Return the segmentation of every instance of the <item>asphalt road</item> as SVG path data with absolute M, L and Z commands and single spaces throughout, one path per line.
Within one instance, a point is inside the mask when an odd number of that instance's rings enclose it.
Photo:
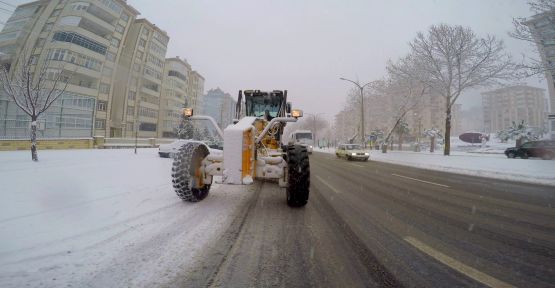
M 237 216 L 228 230 L 204 256 L 195 270 L 173 283 L 177 286 L 190 287 L 208 286 L 213 287 L 555 287 L 555 188 L 551 187 L 445 173 L 377 162 L 349 162 L 329 154 L 315 153 L 310 157 L 311 173 L 311 192 L 309 202 L 305 208 L 294 209 L 287 207 L 283 190 L 271 183 L 257 183 L 257 191 Z

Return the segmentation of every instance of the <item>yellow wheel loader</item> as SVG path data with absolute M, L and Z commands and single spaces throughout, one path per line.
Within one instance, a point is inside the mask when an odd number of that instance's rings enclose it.
M 274 181 L 286 190 L 287 202 L 289 206 L 304 206 L 309 198 L 310 175 L 309 159 L 307 148 L 301 145 L 284 145 L 282 139 L 285 125 L 289 122 L 296 122 L 298 118 L 303 116 L 301 110 L 291 109 L 291 103 L 287 102 L 287 91 L 276 90 L 268 92 L 257 90 L 239 91 L 234 123 L 230 125 L 221 131 L 212 117 L 193 115 L 193 110 L 189 108 L 184 108 L 183 113 L 187 121 L 201 120 L 209 121 L 223 140 L 223 150 L 212 149 L 202 142 L 193 140 L 185 141 L 174 158 L 172 170 L 172 178 L 173 186 L 178 196 L 184 201 L 195 202 L 202 200 L 208 195 L 214 176 L 221 176 L 222 184 L 247 185 L 252 184 L 256 179 Z

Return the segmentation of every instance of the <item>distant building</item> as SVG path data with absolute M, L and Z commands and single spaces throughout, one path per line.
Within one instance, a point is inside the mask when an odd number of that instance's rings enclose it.
M 445 97 L 435 94 L 425 94 L 419 104 L 406 114 L 405 121 L 409 124 L 412 134 L 418 138 L 422 138 L 422 132 L 426 129 L 436 128 L 444 133 L 445 131 L 445 121 L 446 117 L 445 104 Z M 454 104 L 451 109 L 451 136 L 456 136 L 463 132 L 461 118 L 462 104 Z
M 459 117 L 461 125 L 461 132 L 484 132 L 483 110 L 481 106 L 475 106 L 468 109 L 462 110 Z
M 165 57 L 169 38 L 165 31 L 145 19 L 136 19 L 132 25 L 124 43 L 124 49 L 119 61 L 118 74 L 113 100 L 110 126 L 111 130 L 110 137 L 131 137 L 138 129 L 138 137 L 145 138 L 149 137 L 156 138 L 159 124 L 160 102 L 164 72 Z
M 529 126 L 539 131 L 546 129 L 547 111 L 545 93 L 544 89 L 529 86 L 519 85 L 499 89 L 482 93 L 482 99 L 484 127 L 486 133 L 495 133 L 511 126 L 513 122 L 518 123 L 522 121 Z
M 204 115 L 208 115 L 214 118 L 218 124 L 222 129 L 226 127 L 231 124 L 235 114 L 236 101 L 232 97 L 229 93 L 226 93 L 219 88 L 209 90 L 203 98 L 203 106 L 202 110 Z
M 181 119 L 181 109 L 185 106 L 190 106 L 192 102 L 191 97 L 187 95 L 187 90 L 189 75 L 191 71 L 191 66 L 183 59 L 177 58 L 172 58 L 166 59 L 162 94 L 160 102 L 159 124 L 158 131 L 158 137 L 171 138 L 176 138 L 177 136 L 174 130 L 179 126 Z
M 205 79 L 201 74 L 196 71 L 192 71 L 189 73 L 188 92 L 188 96 L 191 102 L 187 104 L 196 109 L 198 113 L 203 113 L 203 107 L 204 107 L 203 103 L 204 85 Z
M 547 118 L 550 124 L 547 128 L 550 133 L 550 138 L 555 141 L 555 74 L 552 69 L 555 67 L 555 18 L 552 16 L 554 11 L 551 11 L 535 15 L 526 21 L 524 24 L 530 27 L 536 39 L 536 43 L 544 66 L 553 68 L 550 70 L 546 70 L 545 75 L 547 82 L 549 97 L 549 108 L 550 113 Z

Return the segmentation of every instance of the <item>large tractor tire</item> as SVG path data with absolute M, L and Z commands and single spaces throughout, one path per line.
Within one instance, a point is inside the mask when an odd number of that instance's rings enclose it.
M 192 202 L 197 202 L 203 200 L 208 195 L 211 183 L 203 183 L 202 161 L 209 153 L 209 151 L 205 144 L 194 142 L 190 142 L 184 144 L 175 155 L 172 170 L 172 180 L 174 189 L 178 197 L 185 201 Z
M 306 205 L 309 196 L 310 176 L 310 169 L 307 148 L 299 145 L 292 145 L 287 147 L 288 180 L 287 195 L 287 204 L 292 207 L 300 207 Z

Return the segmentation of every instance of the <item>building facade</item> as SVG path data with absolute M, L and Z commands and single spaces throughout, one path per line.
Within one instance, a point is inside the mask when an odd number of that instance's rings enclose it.
M 186 61 L 176 57 L 177 58 L 166 58 L 163 85 L 163 90 L 160 105 L 158 137 L 171 138 L 175 138 L 177 137 L 175 129 L 179 126 L 181 119 L 181 110 L 183 107 L 190 106 L 192 102 L 191 98 L 188 94 L 187 96 L 188 80 L 191 70 L 191 66 Z
M 552 10 L 541 14 L 535 15 L 523 23 L 530 28 L 533 34 L 543 65 L 544 66 L 550 69 L 546 69 L 545 76 L 548 88 L 548 97 L 549 95 L 547 120 L 549 124 L 547 128 L 550 135 L 550 139 L 555 140 L 555 69 L 555 19 Z
M 131 26 L 119 64 L 118 79 L 116 85 L 112 107 L 111 121 L 110 126 L 111 130 L 110 137 L 130 137 L 138 133 L 139 138 L 156 138 L 158 134 L 158 123 L 164 73 L 165 58 L 169 37 L 165 32 L 145 19 L 137 19 Z
M 520 85 L 518 86 L 507 87 L 483 93 L 482 94 L 482 99 L 484 127 L 486 133 L 496 133 L 511 126 L 513 122 L 518 123 L 522 121 L 529 126 L 539 132 L 547 130 L 547 106 L 544 89 L 528 86 Z
M 89 137 L 93 135 L 107 136 L 109 132 L 108 125 L 112 99 L 112 89 L 115 79 L 116 64 L 122 53 L 123 42 L 134 20 L 139 13 L 123 0 L 103 0 L 99 1 L 83 0 L 78 1 L 50 0 L 41 0 L 18 6 L 0 33 L 0 53 L 4 54 L 0 61 L 14 71 L 21 59 L 29 56 L 34 66 L 31 71 L 39 71 L 45 63 L 48 63 L 47 71 L 48 79 L 54 79 L 60 74 L 70 81 L 65 92 L 38 121 L 38 137 L 44 138 L 67 137 Z M 29 117 L 23 113 L 4 94 L 0 98 L 0 138 L 21 138 L 28 137 Z
M 236 102 L 229 93 L 226 93 L 219 88 L 209 90 L 203 98 L 203 107 L 202 113 L 209 116 L 213 117 L 217 123 L 222 129 L 226 127 L 232 123 L 235 114 Z
M 196 71 L 183 59 L 175 58 L 166 59 L 166 50 L 170 39 L 168 34 L 146 19 L 137 19 L 139 12 L 122 0 L 40 0 L 18 6 L 0 32 L 0 65 L 4 65 L 14 72 L 19 59 L 30 58 L 33 64 L 32 71 L 39 71 L 43 65 L 48 65 L 46 76 L 53 80 L 59 75 L 70 81 L 66 91 L 39 119 L 37 137 L 42 138 L 88 138 L 92 136 L 153 138 L 158 137 L 173 137 L 173 127 L 178 119 L 176 111 L 186 104 L 201 111 L 204 91 L 204 77 Z M 25 138 L 29 136 L 30 119 L 0 90 L 0 139 Z
M 191 71 L 189 75 L 190 80 L 188 90 L 188 95 L 191 101 L 190 103 L 191 107 L 193 107 L 200 113 L 204 113 L 203 108 L 204 108 L 203 101 L 204 89 L 204 85 L 205 79 L 201 74 L 196 71 Z

